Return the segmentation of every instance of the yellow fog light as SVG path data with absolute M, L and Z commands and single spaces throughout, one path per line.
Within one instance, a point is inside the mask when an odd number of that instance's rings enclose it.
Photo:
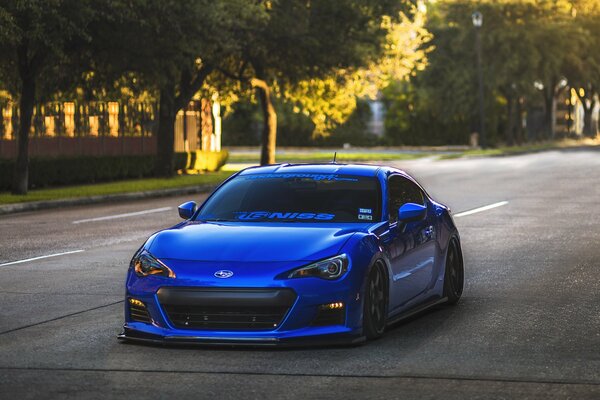
M 331 309 L 329 310 L 337 309 L 341 309 L 344 307 L 344 303 L 340 302 L 334 302 L 336 303 L 332 303 L 321 305 L 321 309 Z
M 141 301 L 137 299 L 131 298 L 129 298 L 129 303 L 134 306 L 143 307 L 145 307 L 144 303 Z

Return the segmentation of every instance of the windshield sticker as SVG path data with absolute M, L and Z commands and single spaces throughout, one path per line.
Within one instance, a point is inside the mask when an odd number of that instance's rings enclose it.
M 359 208 L 359 214 L 372 214 L 372 209 L 368 208 Z
M 358 214 L 358 219 L 361 220 L 372 220 L 372 215 L 364 214 Z
M 307 179 L 311 179 L 317 181 L 358 181 L 358 178 L 342 177 L 336 174 L 322 174 L 300 173 L 275 173 L 271 174 L 254 174 L 243 176 L 246 180 L 273 179 L 287 179 L 294 178 Z
M 319 213 L 288 212 L 278 212 L 256 211 L 252 211 L 250 212 L 236 212 L 235 214 L 237 219 L 242 220 L 261 220 L 265 219 L 276 220 L 332 220 L 335 218 L 335 214 Z

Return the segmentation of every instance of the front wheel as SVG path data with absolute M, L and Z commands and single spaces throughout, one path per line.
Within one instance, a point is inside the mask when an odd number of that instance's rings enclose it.
M 387 279 L 383 262 L 377 261 L 370 270 L 368 277 L 365 293 L 363 320 L 363 330 L 367 339 L 378 339 L 384 332 L 387 320 L 388 296 Z
M 464 283 L 464 269 L 462 256 L 457 241 L 452 239 L 448 247 L 448 251 L 446 259 L 444 282 L 444 295 L 448 300 L 448 304 L 456 304 L 462 295 Z

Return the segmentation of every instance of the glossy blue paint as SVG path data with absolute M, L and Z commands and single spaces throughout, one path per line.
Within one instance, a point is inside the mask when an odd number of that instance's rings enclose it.
M 447 208 L 431 199 L 423 189 L 425 206 L 406 204 L 396 211 L 401 222 L 389 221 L 387 178 L 391 175 L 399 175 L 418 185 L 412 178 L 402 171 L 393 168 L 366 165 L 326 164 L 294 165 L 285 164 L 245 169 L 235 175 L 266 174 L 331 174 L 354 176 L 376 177 L 380 184 L 382 216 L 380 220 L 353 223 L 303 222 L 194 221 L 195 202 L 188 202 L 179 207 L 180 216 L 188 220 L 152 235 L 142 247 L 172 270 L 177 278 L 154 275 L 139 278 L 130 267 L 126 281 L 126 297 L 138 299 L 145 304 L 152 323 L 134 321 L 126 300 L 125 313 L 125 336 L 133 338 L 145 335 L 158 339 L 189 338 L 201 340 L 278 341 L 332 337 L 348 340 L 362 337 L 365 280 L 370 268 L 376 260 L 382 260 L 387 267 L 389 286 L 389 319 L 402 314 L 431 300 L 443 298 L 443 284 L 446 249 L 451 238 L 458 238 L 458 233 Z M 269 329 L 184 329 L 175 327 L 156 293 L 164 288 L 194 288 L 211 291 L 227 290 L 292 289 L 296 298 L 281 323 Z M 339 254 L 346 254 L 349 261 L 348 271 L 337 280 L 328 280 L 312 277 L 288 279 L 290 271 Z M 343 324 L 312 326 L 322 304 L 344 302 L 345 320 Z M 219 271 L 228 271 L 233 274 L 225 279 L 214 275 Z
M 337 224 L 287 222 L 246 223 L 242 221 L 230 222 L 205 222 L 196 221 L 180 224 L 177 228 L 166 230 L 156 237 L 148 249 L 158 259 L 175 259 L 218 262 L 225 261 L 243 262 L 248 261 L 316 261 L 337 254 L 350 236 L 360 229 L 362 224 L 338 224 L 348 226 L 334 226 Z
M 196 210 L 197 206 L 196 202 L 192 201 L 189 201 L 178 206 L 178 210 L 179 216 L 183 219 L 190 219 L 194 214 Z
M 411 203 L 406 203 L 399 208 L 398 213 L 398 220 L 404 222 L 408 222 L 421 219 L 425 216 L 427 209 L 425 206 L 419 204 Z

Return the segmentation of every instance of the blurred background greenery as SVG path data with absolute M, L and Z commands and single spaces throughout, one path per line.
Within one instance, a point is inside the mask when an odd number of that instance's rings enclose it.
M 176 166 L 175 128 L 177 116 L 195 102 L 203 107 L 218 102 L 223 111 L 223 146 L 261 146 L 261 164 L 274 163 L 276 146 L 407 146 L 471 145 L 508 146 L 566 138 L 596 137 L 598 129 L 598 94 L 600 79 L 600 3 L 596 0 L 434 0 L 301 0 L 196 0 L 185 2 L 170 0 L 113 0 L 102 2 L 87 0 L 17 0 L 0 2 L 0 107 L 4 113 L 0 130 L 0 150 L 16 139 L 13 192 L 28 192 L 29 136 L 112 136 L 107 108 L 113 101 L 120 109 L 115 136 L 154 137 L 153 167 L 137 175 L 173 176 Z M 65 101 L 75 105 L 75 127 L 65 127 Z M 97 110 L 106 128 L 94 129 L 92 111 Z M 56 116 L 57 126 L 49 129 L 47 115 Z M 483 17 L 481 25 L 474 24 L 475 11 Z

